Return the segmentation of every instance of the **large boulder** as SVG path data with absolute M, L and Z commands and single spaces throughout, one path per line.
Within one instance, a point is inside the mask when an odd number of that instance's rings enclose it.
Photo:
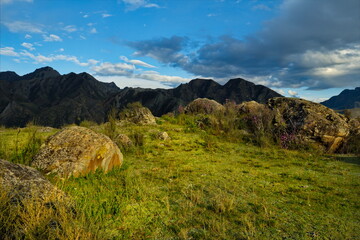
M 219 103 L 214 100 L 212 100 L 205 98 L 199 98 L 197 99 L 196 99 L 187 105 L 184 110 L 186 114 L 210 114 L 221 111 L 225 111 L 225 107 Z
M 128 108 L 121 112 L 120 117 L 121 120 L 123 120 L 137 124 L 142 125 L 149 125 L 156 124 L 156 120 L 152 113 L 148 108 L 140 106 L 136 106 L 134 107 Z
M 346 117 L 320 104 L 297 98 L 285 98 L 281 97 L 279 98 L 273 98 L 268 101 L 268 105 L 275 113 L 274 123 L 277 128 L 282 128 L 290 133 L 296 134 L 302 137 L 305 142 L 310 142 L 317 143 L 324 147 L 329 152 L 334 152 L 338 150 L 344 142 L 350 131 L 348 121 Z
M 61 231 L 61 235 L 66 235 L 66 229 L 64 233 L 61 225 L 64 219 L 71 221 L 75 215 L 74 205 L 70 198 L 63 192 L 54 186 L 38 171 L 33 168 L 19 164 L 16 164 L 0 159 L 0 239 L 54 239 L 54 236 Z
M 47 174 L 54 174 L 61 177 L 80 176 L 96 170 L 101 168 L 105 173 L 113 168 L 113 167 L 122 165 L 123 156 L 116 144 L 111 141 L 110 138 L 102 134 L 96 133 L 89 129 L 82 127 L 74 126 L 72 127 L 66 128 L 49 138 L 39 152 L 33 159 L 32 166 L 39 169 Z
M 54 186 L 38 171 L 34 168 L 19 164 L 16 164 L 0 159 L 0 186 L 2 191 L 7 191 L 9 199 L 14 202 L 20 202 L 26 199 L 39 200 L 44 201 L 48 201 L 55 198 L 58 199 L 64 198 L 65 194 Z

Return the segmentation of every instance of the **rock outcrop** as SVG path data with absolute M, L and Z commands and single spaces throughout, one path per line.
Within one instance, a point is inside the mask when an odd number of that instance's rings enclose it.
M 42 147 L 32 163 L 32 166 L 41 170 L 46 174 L 54 174 L 63 177 L 68 177 L 72 175 L 76 177 L 101 169 L 105 172 L 110 171 L 113 167 L 122 165 L 123 158 L 122 154 L 117 146 L 105 135 L 96 133 L 88 128 L 73 126 L 65 129 L 50 137 Z
M 130 107 L 132 108 L 125 109 L 120 115 L 120 119 L 123 120 L 137 124 L 142 125 L 147 125 L 156 124 L 156 120 L 152 113 L 148 108 L 144 107 Z
M 217 112 L 223 111 L 225 110 L 224 106 L 217 102 L 216 101 L 205 98 L 199 98 L 197 99 L 196 99 L 187 105 L 184 110 L 186 114 L 211 114 Z
M 328 152 L 334 152 L 339 149 L 350 132 L 350 128 L 346 117 L 320 104 L 296 98 L 273 98 L 268 101 L 268 105 L 275 113 L 274 123 L 277 128 L 282 128 L 289 132 L 294 133 L 302 137 L 304 141 L 317 143 L 325 147 Z
M 25 199 L 28 199 L 44 201 L 51 201 L 54 199 L 60 199 L 65 197 L 65 194 L 50 183 L 40 172 L 33 168 L 24 165 L 11 163 L 5 160 L 0 159 L 0 186 L 2 191 L 6 191 L 9 195 L 9 199 L 13 202 L 21 202 Z

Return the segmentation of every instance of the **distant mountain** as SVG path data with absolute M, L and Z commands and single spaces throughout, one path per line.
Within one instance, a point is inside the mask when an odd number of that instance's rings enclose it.
M 349 109 L 356 108 L 360 108 L 360 87 L 357 87 L 356 89 L 350 90 L 347 89 L 341 92 L 339 95 L 331 97 L 330 99 L 320 103 L 330 108 L 337 110 Z
M 136 101 L 140 102 L 145 106 L 149 108 L 155 116 L 160 116 L 168 112 L 176 111 L 180 105 L 184 106 L 198 98 L 207 98 L 212 99 L 222 104 L 229 100 L 235 101 L 237 103 L 254 100 L 260 103 L 265 103 L 270 98 L 282 96 L 274 91 L 264 86 L 255 84 L 240 78 L 229 80 L 224 86 L 210 79 L 195 79 L 186 84 L 182 84 L 173 89 L 152 89 L 130 88 L 126 88 L 121 91 L 109 99 L 107 103 L 112 105 L 119 109 L 123 108 L 129 103 Z
M 102 122 L 106 120 L 108 111 L 112 108 L 120 110 L 130 103 L 138 101 L 151 110 L 155 116 L 160 116 L 169 112 L 176 111 L 180 105 L 184 106 L 196 98 L 208 98 L 213 99 L 221 103 L 225 103 L 227 99 L 232 100 L 238 103 L 253 100 L 264 104 L 269 98 L 282 96 L 274 91 L 264 86 L 255 84 L 239 78 L 228 81 L 224 86 L 210 79 L 196 79 L 172 89 L 156 89 L 128 88 L 120 89 L 113 83 L 103 83 L 86 73 L 77 74 L 73 73 L 62 75 L 50 67 L 43 67 L 23 76 L 19 76 L 14 72 L 0 72 L 0 125 L 19 127 L 26 125 L 29 121 L 33 121 L 37 124 L 58 127 L 72 123 L 79 123 L 84 120 Z
M 106 113 L 103 106 L 103 102 L 110 96 L 120 90 L 114 83 L 103 83 L 98 81 L 90 75 L 86 73 L 77 74 L 73 73 L 62 75 L 50 67 L 46 67 L 38 69 L 32 73 L 20 77 L 11 73 L 14 79 L 9 78 L 10 75 L 8 71 L 3 79 L 3 73 L 0 74 L 0 124 L 7 126 L 23 126 L 28 122 L 33 120 L 36 124 L 53 126 L 57 127 L 71 123 L 78 123 L 86 119 L 102 122 Z

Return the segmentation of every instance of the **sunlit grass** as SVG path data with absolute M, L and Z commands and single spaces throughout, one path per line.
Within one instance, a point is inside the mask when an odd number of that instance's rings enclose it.
M 71 196 L 76 204 L 76 210 L 83 218 L 84 229 L 91 231 L 92 238 L 103 239 L 355 239 L 360 235 L 359 226 L 360 217 L 359 204 L 360 169 L 358 158 L 350 156 L 325 156 L 317 153 L 285 150 L 275 147 L 260 148 L 238 139 L 214 135 L 186 124 L 177 125 L 176 121 L 164 118 L 159 120 L 160 126 L 139 126 L 133 125 L 117 126 L 116 133 L 122 133 L 131 136 L 142 135 L 143 143 L 128 149 L 124 154 L 124 165 L 108 173 L 98 172 L 79 178 L 71 178 L 65 181 L 61 181 L 55 178 L 50 180 Z M 0 133 L 7 158 L 14 150 L 14 141 L 18 141 L 17 129 L 2 129 Z M 156 132 L 166 131 L 171 138 L 170 142 L 156 139 Z M 91 126 L 95 131 L 106 132 L 106 126 Z M 43 140 L 51 133 L 37 133 L 37 137 Z M 19 150 L 27 144 L 25 140 L 18 144 Z M 27 130 L 22 129 L 21 134 L 25 135 Z

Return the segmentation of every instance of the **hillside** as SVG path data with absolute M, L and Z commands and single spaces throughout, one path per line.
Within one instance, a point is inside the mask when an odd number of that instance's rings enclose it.
M 176 118 L 168 116 L 158 119 L 158 125 L 138 126 L 131 124 L 115 127 L 115 134 L 127 134 L 135 144 L 131 148 L 122 149 L 124 156 L 124 165 L 106 174 L 99 171 L 83 177 L 65 180 L 49 179 L 57 186 L 73 198 L 76 203 L 76 215 L 71 217 L 65 212 L 50 219 L 46 208 L 19 215 L 25 217 L 28 236 L 38 236 L 62 239 L 255 239 L 356 239 L 360 234 L 358 226 L 359 222 L 359 158 L 348 156 L 325 156 L 312 151 L 294 151 L 281 149 L 277 146 L 262 148 L 253 145 L 243 138 L 218 136 L 194 126 L 192 118 L 183 116 Z M 49 136 L 60 130 L 32 126 L 21 130 L 0 128 L 0 157 L 16 162 L 26 163 L 35 152 L 28 151 L 34 145 L 39 146 Z M 108 124 L 87 126 L 95 131 L 102 133 L 109 133 Z M 8 215 L 0 214 L 0 223 L 11 224 L 6 220 L 14 218 L 17 212 L 8 212 Z M 158 132 L 167 132 L 172 139 L 166 141 L 157 138 Z M 48 220 L 61 225 L 51 225 L 54 230 L 46 231 Z M 4 198 L 0 198 L 0 212 L 5 211 Z M 34 133 L 40 142 L 31 140 Z
M 360 87 L 358 87 L 352 90 L 347 89 L 341 92 L 339 95 L 331 97 L 330 99 L 320 103 L 330 108 L 337 110 L 343 110 L 348 109 L 359 108 L 360 106 Z
M 109 95 L 113 94 L 119 90 L 113 83 L 103 83 L 98 81 L 90 75 L 86 73 L 77 74 L 73 73 L 62 75 L 50 67 L 45 67 L 20 77 L 13 73 L 5 72 L 0 75 L 0 90 L 2 93 L 0 101 L 0 124 L 7 126 L 25 126 L 28 122 L 33 121 L 40 125 L 46 125 L 58 127 L 70 123 L 79 123 L 85 119 L 102 122 L 106 113 L 103 107 L 103 102 Z
M 32 73 L 20 76 L 13 72 L 0 72 L 0 125 L 11 126 L 25 126 L 30 120 L 40 125 L 58 127 L 73 123 L 79 123 L 84 120 L 94 121 L 98 123 L 104 122 L 107 118 L 108 112 L 114 107 L 119 110 L 124 108 L 129 103 L 138 101 L 151 110 L 157 117 L 166 113 L 176 111 L 180 106 L 184 106 L 194 99 L 206 97 L 224 103 L 228 99 L 238 103 L 253 100 L 263 103 L 270 98 L 281 96 L 267 87 L 256 85 L 243 79 L 232 79 L 223 86 L 212 80 L 196 79 L 172 89 L 153 89 L 131 88 L 120 89 L 113 83 L 103 83 L 86 73 L 77 74 L 73 73 L 62 75 L 50 67 L 45 67 L 36 70 Z

